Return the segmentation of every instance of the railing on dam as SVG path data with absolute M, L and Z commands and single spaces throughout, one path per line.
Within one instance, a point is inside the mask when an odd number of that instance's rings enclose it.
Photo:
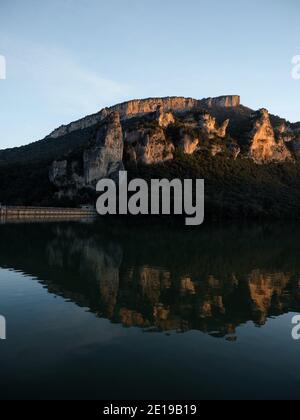
M 23 218 L 30 217 L 30 218 L 39 217 L 87 217 L 96 215 L 96 210 L 91 207 L 70 208 L 54 207 L 41 207 L 19 206 L 8 206 L 0 204 L 0 214 L 1 218 Z

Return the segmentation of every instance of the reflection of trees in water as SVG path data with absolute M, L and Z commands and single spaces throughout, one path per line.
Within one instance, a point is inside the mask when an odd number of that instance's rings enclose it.
M 204 331 L 216 336 L 227 336 L 233 340 L 237 326 L 251 320 L 262 326 L 269 316 L 281 314 L 291 310 L 300 310 L 299 282 L 300 264 L 297 248 L 299 234 L 295 230 L 284 232 L 271 231 L 260 228 L 243 231 L 234 230 L 204 230 L 197 233 L 166 231 L 151 232 L 133 228 L 108 231 L 96 225 L 89 226 L 61 224 L 44 227 L 3 226 L 0 242 L 1 260 L 13 268 L 35 275 L 46 285 L 49 291 L 64 296 L 100 315 L 128 327 L 135 326 L 152 331 L 187 331 L 193 329 Z M 12 245 L 7 246 L 8 239 Z

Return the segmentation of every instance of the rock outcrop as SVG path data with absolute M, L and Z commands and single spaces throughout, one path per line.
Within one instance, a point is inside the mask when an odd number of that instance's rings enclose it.
M 223 108 L 238 107 L 240 104 L 240 97 L 235 95 L 233 96 L 223 96 L 216 98 L 210 98 L 199 100 L 191 98 L 177 97 L 155 98 L 128 101 L 114 106 L 110 108 L 104 108 L 99 112 L 74 122 L 68 125 L 64 125 L 53 131 L 48 137 L 57 138 L 72 132 L 90 127 L 102 121 L 112 112 L 119 112 L 121 120 L 127 119 L 135 116 L 139 116 L 154 112 L 160 107 L 163 112 L 184 112 L 199 108 L 206 108 L 219 107 Z
M 109 115 L 104 125 L 98 131 L 95 138 L 84 152 L 83 156 L 84 172 L 84 176 L 85 184 L 93 186 L 101 179 L 105 177 L 109 177 L 122 168 L 123 150 L 123 133 L 120 121 L 120 115 L 116 112 Z
M 76 158 L 72 156 L 68 159 L 53 162 L 50 168 L 49 174 L 49 178 L 52 184 L 59 188 L 58 197 L 64 197 L 73 198 L 81 188 L 94 188 L 97 182 L 104 177 L 109 177 L 114 178 L 119 171 L 123 169 L 123 147 L 124 147 L 122 126 L 121 126 L 119 114 L 115 112 L 108 116 L 105 122 L 101 124 L 96 132 L 94 137 L 83 151 L 81 156 Z
M 170 124 L 174 124 L 175 123 L 175 119 L 172 113 L 170 112 L 166 112 L 161 108 L 163 107 L 159 106 L 156 112 L 159 126 L 163 128 L 167 128 Z
M 50 167 L 49 176 L 50 181 L 58 186 L 60 186 L 64 181 L 67 176 L 67 171 L 68 163 L 67 159 L 62 161 L 54 161 Z
M 283 161 L 291 159 L 292 157 L 282 138 L 276 139 L 274 130 L 270 121 L 269 113 L 266 109 L 262 109 L 253 115 L 252 120 L 253 128 L 249 135 L 249 157 L 257 163 L 262 163 L 274 161 Z
M 204 106 L 209 108 L 218 107 L 225 108 L 238 107 L 240 104 L 240 96 L 236 95 L 230 95 L 228 96 L 222 96 L 215 98 L 208 98 L 201 101 L 201 105 L 205 105 Z
M 292 125 L 285 122 L 282 122 L 276 129 L 275 131 L 278 137 L 281 141 L 282 142 L 290 146 L 290 148 L 296 157 L 299 158 L 300 156 L 300 129 L 297 125 L 293 126 Z
M 201 116 L 199 123 L 200 127 L 208 137 L 208 138 L 212 139 L 216 137 L 223 138 L 227 137 L 226 136 L 226 131 L 230 122 L 228 118 L 225 122 L 224 120 L 223 124 L 220 127 L 218 126 L 215 118 L 211 116 L 208 112 L 204 112 Z
M 269 113 L 265 108 L 251 114 L 245 107 L 240 108 L 240 99 L 237 95 L 200 100 L 176 97 L 147 99 L 130 101 L 103 110 L 99 113 L 65 127 L 53 135 L 60 135 L 66 130 L 70 132 L 76 129 L 85 128 L 90 124 L 95 125 L 95 130 L 89 129 L 86 144 L 82 145 L 81 155 L 76 157 L 68 156 L 53 162 L 49 175 L 50 181 L 63 193 L 69 197 L 76 195 L 76 191 L 86 188 L 94 190 L 97 182 L 106 176 L 116 180 L 118 173 L 128 162 L 148 165 L 159 164 L 173 159 L 176 148 L 188 155 L 195 154 L 209 156 L 221 155 L 229 159 L 237 159 L 240 155 L 244 158 L 248 158 L 259 164 L 271 162 L 283 162 L 300 156 L 300 125 L 288 123 L 273 116 L 271 119 Z M 232 137 L 232 127 L 238 127 L 237 137 Z M 240 116 L 234 121 L 234 116 L 240 112 Z
M 200 138 L 196 137 L 196 138 L 191 135 L 183 130 L 182 129 L 181 135 L 180 146 L 185 154 L 190 155 L 194 154 L 198 147 L 200 142 Z
M 135 163 L 154 164 L 173 159 L 173 153 L 175 148 L 173 144 L 167 141 L 164 130 L 160 127 L 155 128 L 157 129 L 142 129 L 126 134 L 125 139 L 125 151 L 126 159 Z

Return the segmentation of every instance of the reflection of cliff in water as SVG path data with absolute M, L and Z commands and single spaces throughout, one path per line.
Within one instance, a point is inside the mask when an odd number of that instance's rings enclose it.
M 135 326 L 151 331 L 187 331 L 192 329 L 204 331 L 216 336 L 234 338 L 236 327 L 250 320 L 262 326 L 269 317 L 300 309 L 300 263 L 298 247 L 299 232 L 293 228 L 258 227 L 243 229 L 234 228 L 220 229 L 203 229 L 198 232 L 180 232 L 116 227 L 111 229 L 97 224 L 89 225 L 65 224 L 45 225 L 0 226 L 0 266 L 23 271 L 36 277 L 51 292 L 69 299 L 99 315 L 128 327 Z

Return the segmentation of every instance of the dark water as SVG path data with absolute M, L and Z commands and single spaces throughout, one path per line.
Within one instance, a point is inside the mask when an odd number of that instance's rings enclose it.
M 107 226 L 83 223 L 0 225 L 0 313 L 7 319 L 7 340 L 0 340 L 0 398 L 135 399 L 190 399 L 251 398 L 292 399 L 300 397 L 300 342 L 292 339 L 292 317 L 300 311 L 300 229 L 294 226 L 204 227 L 196 233 L 158 228 Z

